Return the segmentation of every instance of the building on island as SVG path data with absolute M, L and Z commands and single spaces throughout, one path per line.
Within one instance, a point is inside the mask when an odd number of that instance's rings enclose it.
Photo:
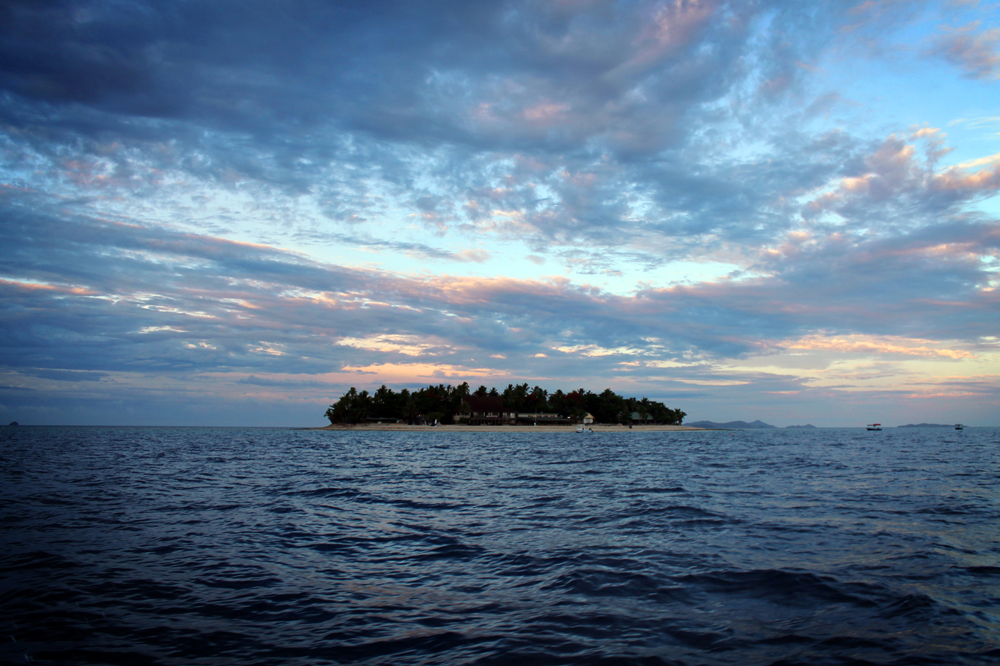
M 648 425 L 654 423 L 653 417 L 647 414 L 645 417 L 642 417 L 639 412 L 631 412 L 630 417 L 632 424 L 641 425 Z
M 565 417 L 559 414 L 551 413 L 518 413 L 516 416 L 516 423 L 520 425 L 570 425 L 578 422 L 577 420 Z
M 481 396 L 471 395 L 463 398 L 462 415 L 467 418 L 470 425 L 567 425 L 579 423 L 580 419 L 570 418 L 560 414 L 552 413 L 535 413 L 517 412 L 510 410 L 504 406 L 502 397 L 496 396 Z M 582 422 L 586 424 L 591 424 L 595 421 L 591 414 L 587 413 Z
M 462 400 L 469 408 L 468 417 L 470 425 L 508 425 L 516 422 L 517 414 L 504 408 L 502 397 L 479 396 L 471 395 L 466 397 Z

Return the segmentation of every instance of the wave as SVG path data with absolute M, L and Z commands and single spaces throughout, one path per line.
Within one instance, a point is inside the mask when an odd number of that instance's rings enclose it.
M 1000 461 L 982 455 L 990 435 L 967 430 L 962 449 L 924 434 L 918 443 L 902 432 L 892 446 L 832 430 L 800 438 L 764 432 L 685 436 L 635 433 L 587 441 L 585 450 L 566 451 L 565 438 L 435 433 L 434 440 L 403 432 L 344 436 L 332 432 L 99 428 L 57 431 L 31 429 L 4 443 L 0 477 L 0 663 L 303 664 L 651 664 L 725 666 L 737 664 L 986 664 L 998 661 L 996 600 L 1000 598 L 1000 569 L 994 560 Z

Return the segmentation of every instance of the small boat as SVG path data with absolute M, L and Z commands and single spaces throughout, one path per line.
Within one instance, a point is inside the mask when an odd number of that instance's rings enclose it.
M 881 424 L 879 423 L 875 423 L 871 424 L 868 424 L 866 427 L 868 431 L 881 431 L 882 429 Z
M 955 430 L 963 430 L 964 428 L 963 424 L 958 423 L 956 424 L 955 425 Z
M 593 431 L 594 430 L 583 427 L 578 427 L 575 432 L 580 433 L 593 433 Z

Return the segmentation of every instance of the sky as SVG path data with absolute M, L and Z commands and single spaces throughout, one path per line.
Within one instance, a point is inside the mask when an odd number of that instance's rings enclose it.
M 895 0 L 431 1 L 427 2 L 8 0 L 0 10 L 0 423 L 55 424 L 314 426 L 345 390 L 453 384 L 588 389 L 659 400 L 697 420 L 762 420 L 776 425 L 861 426 L 869 422 L 1000 424 L 1000 9 L 996 2 Z

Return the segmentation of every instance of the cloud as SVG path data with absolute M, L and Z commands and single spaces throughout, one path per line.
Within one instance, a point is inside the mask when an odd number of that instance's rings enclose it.
M 440 341 L 434 344 L 425 342 L 424 338 L 414 336 L 389 334 L 364 337 L 366 338 L 352 338 L 346 337 L 338 341 L 337 344 L 357 349 L 377 351 L 383 353 L 395 353 L 417 357 L 438 355 L 435 349 L 445 347 L 447 343 Z
M 468 263 L 483 263 L 490 260 L 491 255 L 488 251 L 477 248 L 468 248 L 457 252 L 445 250 L 420 243 L 393 241 L 367 237 L 362 237 L 343 234 L 323 233 L 310 235 L 309 240 L 317 242 L 335 240 L 340 243 L 363 248 L 375 252 L 399 252 L 420 258 Z
M 929 54 L 941 57 L 964 71 L 966 76 L 977 79 L 994 80 L 1000 77 L 1000 28 L 996 28 L 979 31 L 980 23 L 974 22 L 958 28 L 950 29 L 935 38 L 933 45 L 929 50 Z
M 921 48 L 899 43 L 932 5 L 911 2 L 797 3 L 710 0 L 564 3 L 511 2 L 331 3 L 307 0 L 278 8 L 258 0 L 170 5 L 140 1 L 112 8 L 90 0 L 8 1 L 0 10 L 0 359 L 14 393 L 66 397 L 91 407 L 103 398 L 135 406 L 201 409 L 199 400 L 313 402 L 353 381 L 452 381 L 468 376 L 636 387 L 697 400 L 736 400 L 740 388 L 806 399 L 817 386 L 811 375 L 731 368 L 758 357 L 868 355 L 884 366 L 839 368 L 841 383 L 882 381 L 906 363 L 939 361 L 963 369 L 988 357 L 988 337 L 996 330 L 998 234 L 992 199 L 1000 188 L 1000 161 L 957 142 L 968 129 L 986 130 L 990 118 L 961 122 L 948 138 L 918 109 L 909 128 L 888 120 L 894 112 L 835 84 L 864 59 L 891 60 L 903 75 Z M 942 32 L 925 51 L 986 83 L 996 76 L 996 30 L 971 23 Z M 935 392 L 978 391 L 942 380 Z M 958 148 L 962 163 L 944 162 Z
M 557 349 L 591 359 L 641 353 L 654 362 L 692 351 L 711 356 L 741 355 L 767 346 L 769 341 L 824 331 L 840 334 L 891 334 L 900 318 L 926 339 L 978 339 L 991 329 L 989 314 L 997 305 L 996 273 L 980 260 L 997 254 L 1000 235 L 996 224 L 953 221 L 887 239 L 859 239 L 836 233 L 824 236 L 791 235 L 787 243 L 761 256 L 760 268 L 768 277 L 641 290 L 633 296 L 617 295 L 557 278 L 547 281 L 438 275 L 411 277 L 324 264 L 272 248 L 91 219 L 40 214 L 38 204 L 30 214 L 8 206 L 2 242 L 17 249 L 6 266 L 4 334 L 18 354 L 3 357 L 5 365 L 90 370 L 137 370 L 151 365 L 166 371 L 242 369 L 256 373 L 276 368 L 314 373 L 318 367 L 369 367 L 392 355 L 429 356 L 456 367 L 499 354 L 512 363 Z M 73 354 L 58 352 L 64 339 L 75 340 Z
M 943 169 L 936 169 L 936 161 L 943 153 L 939 143 L 931 142 L 926 158 L 921 159 L 916 146 L 896 135 L 891 135 L 866 156 L 859 156 L 851 173 L 841 178 L 834 188 L 826 188 L 807 203 L 803 215 L 812 221 L 822 221 L 822 213 L 833 212 L 840 218 L 834 224 L 846 225 L 845 230 L 857 226 L 872 227 L 872 218 L 882 218 L 882 224 L 906 217 L 906 227 L 932 225 L 940 215 L 952 211 L 957 213 L 962 205 L 978 198 L 994 196 L 1000 188 L 1000 164 L 992 157 L 986 157 Z M 928 127 L 915 133 L 914 139 L 932 136 Z
M 381 363 L 368 366 L 345 366 L 343 371 L 361 374 L 371 374 L 397 386 L 401 384 L 415 386 L 444 381 L 450 381 L 456 383 L 472 379 L 491 378 L 495 381 L 504 375 L 487 368 L 478 368 L 452 365 L 448 364 L 418 363 L 395 364 L 391 363 Z
M 44 379 L 66 382 L 98 382 L 103 380 L 108 377 L 107 373 L 55 370 L 49 369 L 31 369 L 26 372 L 32 376 Z
M 301 386 L 302 382 L 294 382 L 285 380 L 265 378 L 260 378 L 251 374 L 252 375 L 235 380 L 237 384 L 245 384 L 255 386 L 288 388 L 292 387 Z
M 483 264 L 491 255 L 480 247 L 453 250 L 375 230 L 392 223 L 400 205 L 435 234 L 454 229 L 473 237 L 492 235 L 529 244 L 536 256 L 549 246 L 632 246 L 637 233 L 651 238 L 642 250 L 605 255 L 608 261 L 576 268 L 587 274 L 621 276 L 617 263 L 632 260 L 651 268 L 692 249 L 683 239 L 718 233 L 740 241 L 756 226 L 769 235 L 781 215 L 774 202 L 833 173 L 838 155 L 823 165 L 805 144 L 762 161 L 697 157 L 690 139 L 734 121 L 750 127 L 808 71 L 788 64 L 810 60 L 851 14 L 823 5 L 805 14 L 787 6 L 736 2 L 641 2 L 634 6 L 434 3 L 416 11 L 402 3 L 389 12 L 306 1 L 277 15 L 257 2 L 166 9 L 139 2 L 120 14 L 57 2 L 45 6 L 14 2 L 8 11 L 9 61 L 0 81 L 12 94 L 0 106 L 18 133 L 13 138 L 26 168 L 77 194 L 106 193 L 101 208 L 115 210 L 114 199 L 139 195 L 148 200 L 151 213 L 173 223 L 193 217 L 206 220 L 202 230 L 229 236 L 247 219 L 291 227 L 305 243 L 331 242 L 418 258 Z M 759 80 L 769 95 L 739 92 L 742 78 Z M 329 221 L 350 227 L 350 232 L 330 230 Z M 196 197 L 208 206 L 180 205 Z M 135 215 L 135 205 L 114 212 Z M 462 26 L 445 33 L 435 26 Z
M 774 25 L 803 20 L 799 13 L 750 3 L 701 2 L 558 6 L 533 4 L 432 2 L 417 10 L 405 3 L 393 3 L 391 10 L 306 1 L 278 13 L 262 2 L 170 7 L 140 1 L 117 13 L 94 4 L 8 2 L 0 84 L 15 96 L 6 99 L 2 111 L 37 151 L 50 152 L 53 141 L 87 148 L 81 164 L 118 184 L 163 177 L 168 167 L 222 183 L 251 179 L 299 193 L 310 191 L 319 176 L 332 165 L 349 162 L 354 170 L 382 172 L 391 180 L 408 178 L 383 142 L 457 146 L 461 149 L 532 153 L 570 150 L 587 143 L 630 156 L 681 144 L 693 109 L 724 96 L 752 49 L 753 26 L 769 12 Z M 752 57 L 770 68 L 833 32 L 814 29 L 807 39 L 790 46 L 786 30 Z M 354 206 L 346 202 L 335 207 L 350 220 Z M 352 191 L 351 183 L 333 183 L 329 191 Z
M 882 356 L 893 355 L 959 359 L 975 359 L 975 354 L 966 350 L 945 348 L 928 340 L 915 340 L 892 336 L 874 336 L 852 335 L 843 336 L 811 335 L 786 345 L 786 349 L 795 350 L 849 352 L 860 352 Z

